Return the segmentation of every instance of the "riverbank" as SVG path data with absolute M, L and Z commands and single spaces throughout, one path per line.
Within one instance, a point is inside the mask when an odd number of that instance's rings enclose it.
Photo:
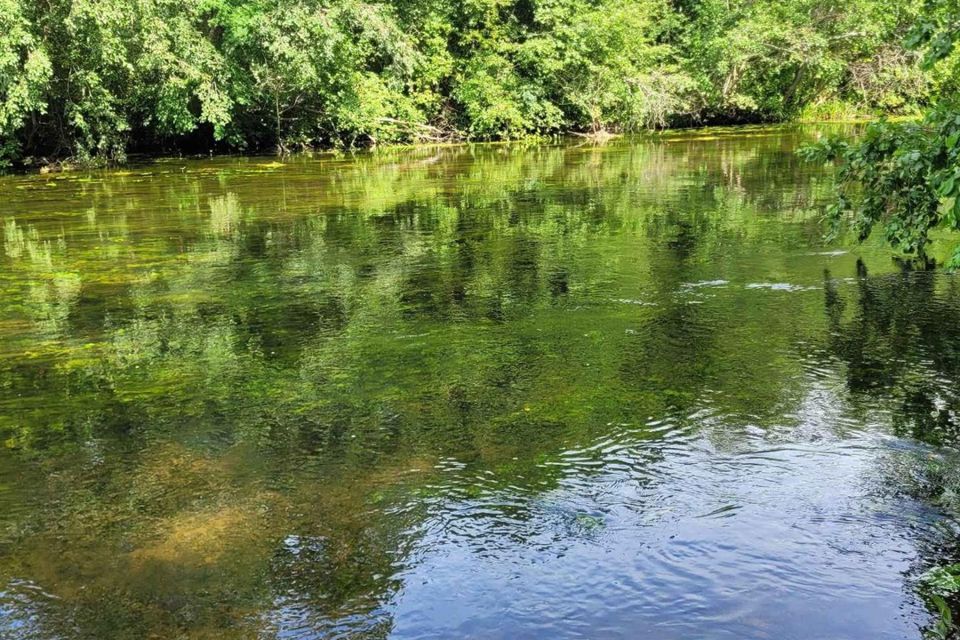
M 588 144 L 601 144 L 622 139 L 670 139 L 680 137 L 727 135 L 745 135 L 752 130 L 768 131 L 778 128 L 824 125 L 841 126 L 861 126 L 877 118 L 864 117 L 829 120 L 799 120 L 775 123 L 742 123 L 668 128 L 629 133 L 602 131 L 584 133 L 575 131 L 552 135 L 530 135 L 499 140 L 482 140 L 454 139 L 441 142 L 400 142 L 351 148 L 320 147 L 281 152 L 260 150 L 259 152 L 234 153 L 224 150 L 201 153 L 138 152 L 125 155 L 122 161 L 59 159 L 28 159 L 28 164 L 15 166 L 0 175 L 21 175 L 33 173 L 45 175 L 65 172 L 117 168 L 133 165 L 140 165 L 159 160 L 173 159 L 196 160 L 222 158 L 259 158 L 272 156 L 281 161 L 302 156 L 317 156 L 346 157 L 354 154 L 423 149 L 441 149 L 451 147 L 480 145 L 522 147 L 578 142 Z M 908 121 L 913 118 L 904 117 L 884 117 L 888 120 Z

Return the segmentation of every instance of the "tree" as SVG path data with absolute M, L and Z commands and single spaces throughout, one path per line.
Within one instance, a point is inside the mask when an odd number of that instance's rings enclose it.
M 61 159 L 94 163 L 121 162 L 129 150 L 151 151 L 211 149 L 258 150 L 362 145 L 452 138 L 499 139 L 577 131 L 630 131 L 681 124 L 780 121 L 812 110 L 828 113 L 834 104 L 858 112 L 911 112 L 935 93 L 958 89 L 940 74 L 918 68 L 917 55 L 898 44 L 906 26 L 916 20 L 921 0 L 892 3 L 880 0 L 607 0 L 0 0 L 0 162 L 28 164 Z
M 52 77 L 52 68 L 49 56 L 30 29 L 30 25 L 20 0 L 0 0 L 0 168 L 7 166 L 11 159 L 17 157 L 20 147 L 16 135 L 34 115 L 41 114 L 46 110 L 45 95 Z
M 829 139 L 801 151 L 808 159 L 839 162 L 839 195 L 837 203 L 827 210 L 834 232 L 846 221 L 850 221 L 860 241 L 867 238 L 877 224 L 882 225 L 886 239 L 892 245 L 929 263 L 928 250 L 931 231 L 938 227 L 960 230 L 960 103 L 955 95 L 948 91 L 941 100 L 920 122 L 896 123 L 883 120 L 868 126 L 863 137 L 854 142 L 841 139 Z M 960 38 L 960 12 L 945 0 L 939 0 L 930 6 L 929 14 L 915 26 L 908 39 L 908 46 L 925 49 L 924 66 L 956 81 L 959 67 L 953 54 L 955 44 Z M 960 246 L 948 264 L 952 267 L 960 267 Z

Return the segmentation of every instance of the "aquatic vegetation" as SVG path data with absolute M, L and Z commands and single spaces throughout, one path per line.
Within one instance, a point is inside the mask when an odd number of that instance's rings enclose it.
M 658 630 L 665 620 L 687 637 L 701 636 L 703 619 L 741 637 L 759 637 L 777 626 L 817 634 L 916 635 L 931 619 L 921 596 L 901 585 L 945 558 L 934 555 L 953 494 L 948 457 L 916 470 L 918 441 L 937 451 L 953 437 L 957 335 L 938 327 L 958 312 L 956 284 L 946 274 L 901 273 L 880 243 L 840 248 L 823 243 L 817 207 L 833 193 L 829 172 L 796 158 L 793 148 L 820 131 L 783 127 L 621 139 L 603 145 L 469 145 L 295 158 L 272 167 L 269 159 L 172 160 L 61 178 L 54 190 L 36 175 L 0 179 L 6 202 L 0 300 L 0 637 L 21 624 L 37 637 L 169 637 L 497 635 L 520 629 L 555 638 L 559 624 L 543 604 L 585 627 Z M 813 617 L 809 602 L 783 593 L 822 594 Z

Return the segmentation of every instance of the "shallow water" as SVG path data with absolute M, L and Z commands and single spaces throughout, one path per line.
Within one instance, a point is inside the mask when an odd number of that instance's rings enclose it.
M 793 150 L 823 129 L 757 128 L 617 141 L 604 146 L 460 147 L 293 159 L 165 160 L 121 171 L 2 179 L 4 232 L 0 265 L 0 574 L 0 638 L 797 638 L 920 638 L 931 617 L 916 592 L 916 577 L 943 552 L 953 526 L 922 494 L 923 471 L 955 430 L 960 359 L 960 295 L 953 275 L 903 272 L 879 244 L 824 243 L 818 208 L 831 196 L 831 171 L 798 161 Z

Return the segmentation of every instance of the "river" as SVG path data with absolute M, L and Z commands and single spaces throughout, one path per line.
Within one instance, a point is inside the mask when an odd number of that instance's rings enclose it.
M 960 405 L 960 293 L 955 276 L 901 269 L 880 242 L 825 241 L 820 208 L 832 198 L 832 170 L 801 161 L 794 151 L 825 128 L 757 127 L 618 139 L 605 144 L 476 145 L 276 158 L 164 159 L 115 170 L 2 178 L 0 276 L 0 638 L 412 638 L 919 639 L 932 618 L 917 590 L 917 578 L 957 539 L 952 521 L 930 495 L 930 470 L 946 463 Z

